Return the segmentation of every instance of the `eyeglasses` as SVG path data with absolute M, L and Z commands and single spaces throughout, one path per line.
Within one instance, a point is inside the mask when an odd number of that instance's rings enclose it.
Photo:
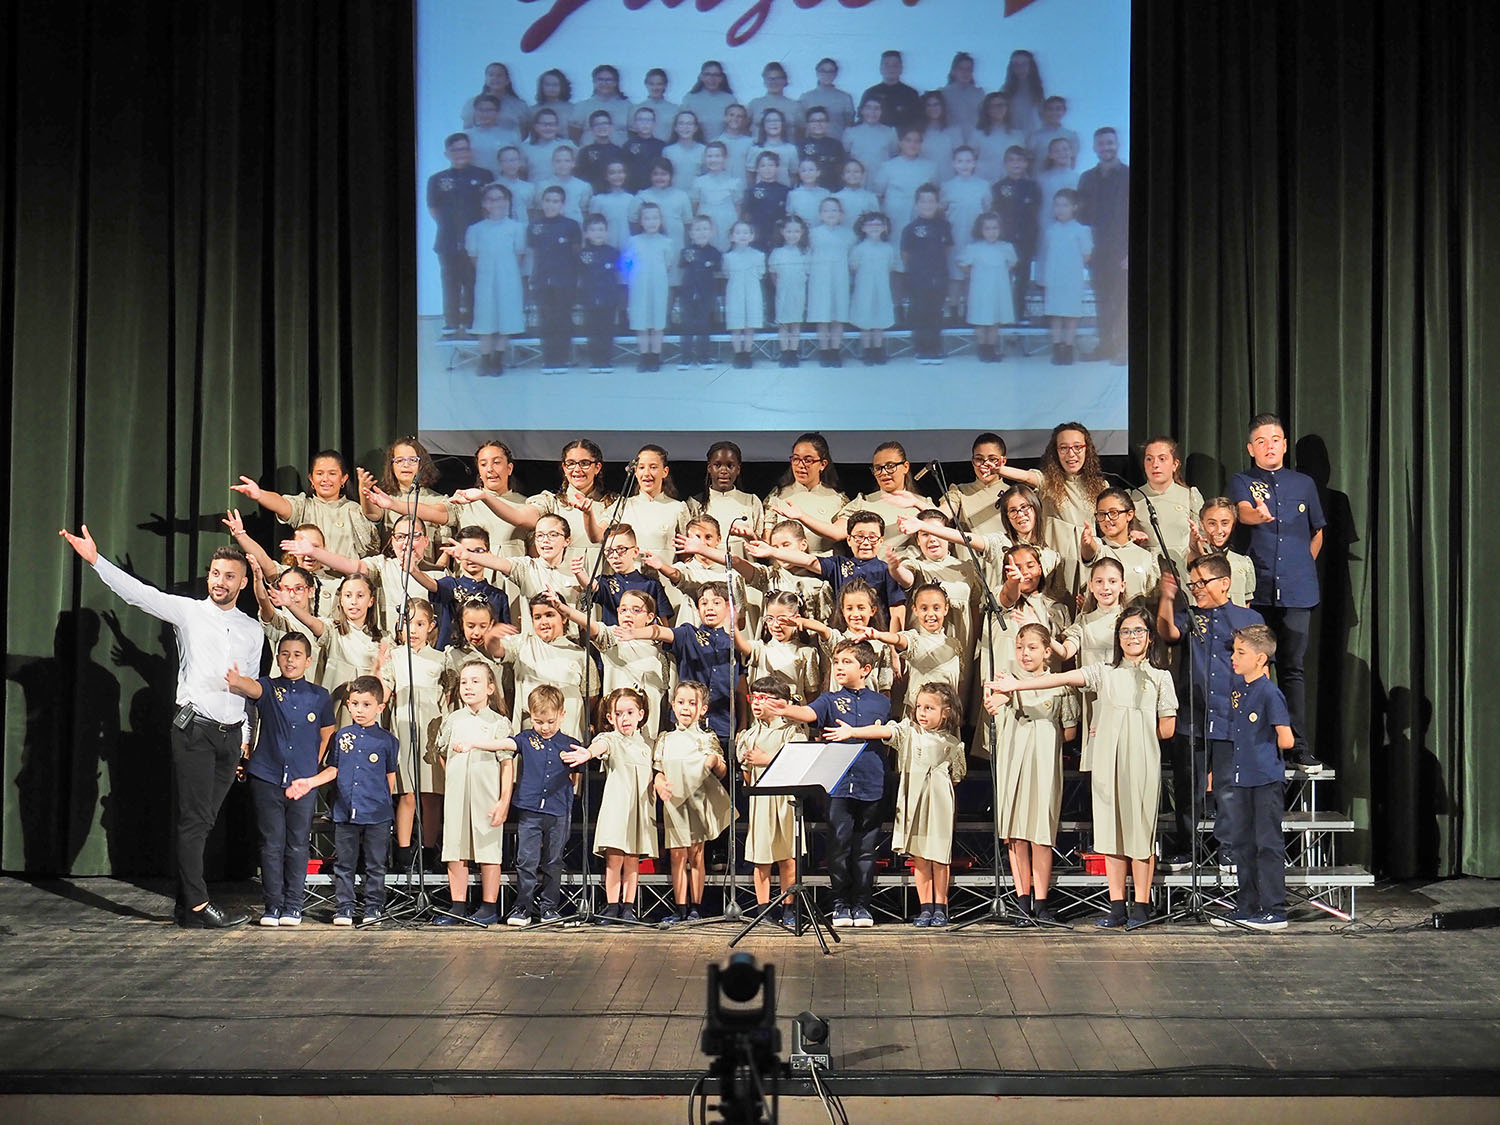
M 1081 453 L 1087 450 L 1087 444 L 1070 444 L 1068 445 L 1058 445 L 1056 450 L 1060 453 Z
M 1119 630 L 1119 636 L 1122 638 L 1133 638 L 1149 636 L 1151 630 L 1144 628 L 1128 628 Z
M 1115 509 L 1117 510 L 1096 511 L 1095 515 L 1100 521 L 1113 522 L 1126 516 L 1129 510 L 1127 509 Z
M 1187 586 L 1190 590 L 1198 590 L 1206 587 L 1213 582 L 1223 580 L 1227 581 L 1231 579 L 1231 576 L 1225 575 L 1213 578 L 1188 581 Z
M 823 459 L 819 457 L 809 456 L 791 456 L 790 463 L 795 466 L 805 467 L 825 463 Z
M 972 462 L 976 465 L 993 465 L 997 466 L 1005 464 L 1005 456 L 994 455 L 973 455 Z
M 421 458 L 417 456 L 399 456 L 392 459 L 393 464 L 418 464 Z
M 628 546 L 611 546 L 603 549 L 603 553 L 606 557 L 611 556 L 623 555 L 637 548 L 633 545 Z
M 897 460 L 873 465 L 872 469 L 875 474 L 882 475 L 893 473 L 901 466 L 908 464 L 908 462 L 903 460 Z
M 847 537 L 851 542 L 866 543 L 874 543 L 879 541 L 883 537 L 879 534 L 860 534 L 850 533 Z
M 536 530 L 533 537 L 538 540 L 560 538 L 567 538 L 568 534 L 564 532 L 556 530 L 545 531 Z
M 590 459 L 588 460 L 567 460 L 563 462 L 563 469 L 582 469 L 596 465 L 600 462 Z

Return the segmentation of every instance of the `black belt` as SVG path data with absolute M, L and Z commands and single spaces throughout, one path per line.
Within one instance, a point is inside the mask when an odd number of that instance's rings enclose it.
M 241 728 L 243 724 L 239 722 L 229 723 L 223 723 L 195 714 L 192 721 L 196 725 L 214 728 L 222 733 Z

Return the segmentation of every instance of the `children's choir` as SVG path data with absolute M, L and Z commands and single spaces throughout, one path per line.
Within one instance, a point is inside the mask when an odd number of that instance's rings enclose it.
M 902 443 L 882 442 L 870 458 L 875 491 L 849 500 L 818 433 L 796 438 L 785 479 L 764 501 L 739 490 L 740 449 L 727 440 L 709 448 L 703 493 L 679 499 L 666 449 L 648 444 L 635 455 L 627 499 L 602 489 L 598 446 L 584 438 L 563 447 L 560 488 L 525 499 L 511 492 L 508 449 L 488 441 L 475 454 L 481 487 L 428 496 L 388 521 L 390 496 L 363 473 L 359 501 L 342 502 L 342 459 L 319 452 L 308 480 L 319 502 L 279 496 L 244 480 L 236 489 L 285 521 L 306 518 L 275 560 L 246 533 L 235 511 L 224 521 L 251 559 L 263 629 L 276 650 L 276 670 L 226 669 L 228 689 L 256 701 L 261 736 L 250 762 L 262 824 L 266 925 L 300 921 L 310 790 L 337 779 L 338 922 L 356 916 L 350 873 L 363 854 L 367 875 L 364 917 L 380 916 L 379 870 L 411 866 L 419 801 L 429 866 L 446 861 L 454 915 L 498 923 L 506 821 L 515 825 L 517 896 L 509 925 L 552 920 L 561 910 L 562 855 L 582 774 L 604 772 L 603 795 L 587 842 L 604 861 L 607 921 L 634 920 L 641 863 L 662 858 L 671 878 L 671 922 L 701 916 L 711 847 L 745 817 L 744 854 L 760 904 L 794 881 L 792 813 L 784 799 L 730 794 L 735 779 L 752 784 L 789 740 L 865 741 L 826 805 L 833 925 L 868 928 L 884 825 L 894 822 L 893 853 L 912 868 L 921 926 L 947 925 L 956 798 L 972 754 L 990 759 L 994 815 L 1023 911 L 1054 920 L 1051 872 L 1061 809 L 1064 755 L 1077 745 L 1090 784 L 1093 847 L 1105 855 L 1110 909 L 1099 925 L 1132 929 L 1145 922 L 1156 862 L 1174 862 L 1158 839 L 1161 742 L 1176 740 L 1177 849 L 1188 846 L 1187 805 L 1212 799 L 1219 815 L 1220 862 L 1257 863 L 1258 916 L 1284 921 L 1284 894 L 1267 869 L 1270 758 L 1279 747 L 1299 769 L 1320 768 L 1295 740 L 1302 735 L 1299 692 L 1263 712 L 1288 730 L 1267 735 L 1242 713 L 1247 674 L 1296 644 L 1299 602 L 1316 601 L 1316 586 L 1299 585 L 1321 539 L 1316 497 L 1279 459 L 1286 442 L 1278 420 L 1259 416 L 1248 448 L 1257 467 L 1232 487 L 1248 499 L 1204 501 L 1181 481 L 1176 443 L 1158 436 L 1143 446 L 1144 489 L 1107 487 L 1086 426 L 1056 426 L 1038 471 L 1009 466 L 999 434 L 974 439 L 972 480 L 935 501 L 914 491 Z M 1250 536 L 1248 559 L 1226 548 L 1244 512 L 1279 530 Z M 1190 649 L 1181 693 L 1163 655 L 1169 643 Z M 343 573 L 332 596 L 314 600 L 310 571 Z M 1299 684 L 1300 666 L 1277 662 L 1276 683 Z M 366 555 L 340 556 L 320 543 L 365 543 Z M 391 462 L 415 455 L 415 438 L 392 443 Z M 470 864 L 479 865 L 478 903 L 470 904 Z M 1258 793 L 1239 799 L 1236 777 Z M 471 521 L 483 510 L 495 534 Z M 1185 591 L 1171 574 L 1183 559 Z

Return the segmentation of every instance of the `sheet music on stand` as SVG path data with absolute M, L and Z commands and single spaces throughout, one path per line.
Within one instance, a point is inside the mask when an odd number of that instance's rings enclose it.
M 867 743 L 860 741 L 822 743 L 808 742 L 788 742 L 765 769 L 757 783 L 746 790 L 749 796 L 804 793 L 816 789 L 827 795 L 840 783 Z

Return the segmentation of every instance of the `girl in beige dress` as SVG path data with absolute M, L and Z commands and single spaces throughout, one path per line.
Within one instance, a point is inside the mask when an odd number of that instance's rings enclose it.
M 588 622 L 590 633 L 603 667 L 601 691 L 607 699 L 622 687 L 635 690 L 644 702 L 644 717 L 640 725 L 643 737 L 653 741 L 664 727 L 667 694 L 676 671 L 666 651 L 654 640 L 622 639 L 621 635 L 652 625 L 658 616 L 655 599 L 643 590 L 630 590 L 622 594 L 617 608 L 618 626 L 612 629 L 599 621 Z M 566 618 L 582 627 L 585 622 L 584 612 L 557 600 L 556 605 Z
M 779 591 L 768 596 L 760 639 L 751 640 L 744 629 L 736 628 L 734 635 L 737 649 L 747 660 L 747 678 L 752 681 L 776 674 L 784 678 L 792 690 L 792 702 L 809 703 L 821 690 L 821 671 L 819 655 L 806 632 L 797 625 L 802 609 L 801 598 L 788 591 Z
M 571 567 L 568 552 L 571 536 L 569 524 L 561 515 L 548 514 L 538 517 L 533 530 L 537 556 L 512 557 L 472 550 L 460 543 L 446 544 L 442 552 L 461 563 L 474 563 L 494 571 L 513 582 L 523 599 L 519 627 L 523 633 L 532 632 L 532 603 L 550 591 L 571 604 L 582 602 L 584 589 Z
M 893 843 L 895 852 L 910 856 L 921 910 L 913 924 L 922 927 L 948 925 L 947 902 L 955 811 L 954 787 L 966 774 L 966 759 L 959 733 L 962 708 L 955 686 L 942 681 L 922 683 L 916 690 L 909 716 L 899 722 L 860 727 L 841 726 L 824 731 L 825 737 L 836 742 L 853 738 L 888 740 L 900 778 L 897 795 Z
M 563 752 L 560 757 L 568 766 L 577 767 L 597 758 L 603 762 L 605 784 L 595 824 L 593 853 L 603 857 L 606 904 L 601 919 L 605 924 L 617 920 L 634 922 L 640 858 L 657 855 L 656 796 L 653 789 L 654 773 L 653 748 L 642 735 L 648 708 L 647 698 L 633 687 L 618 687 L 605 698 L 605 714 L 611 729 L 595 738 L 587 749 Z
M 274 589 L 268 590 L 268 597 L 275 606 L 291 614 L 317 642 L 318 683 L 332 693 L 336 717 L 341 725 L 352 721 L 344 706 L 345 688 L 350 680 L 374 671 L 383 635 L 374 620 L 374 586 L 364 575 L 350 575 L 340 585 L 335 610 L 331 620 L 316 616 L 305 601 L 294 600 Z
M 836 691 L 840 686 L 832 680 L 832 655 L 842 641 L 863 639 L 874 630 L 884 631 L 887 622 L 885 613 L 872 586 L 862 578 L 853 578 L 840 590 L 831 625 L 808 617 L 798 617 L 797 627 L 820 636 L 826 680 L 823 691 Z M 864 685 L 889 696 L 893 690 L 899 663 L 892 646 L 882 645 L 874 648 L 877 660 Z
M 733 821 L 733 809 L 721 780 L 727 773 L 727 764 L 720 752 L 718 739 L 702 725 L 709 708 L 708 686 L 695 681 L 682 681 L 673 695 L 672 708 L 677 728 L 658 737 L 654 753 L 655 791 L 662 802 L 662 820 L 672 879 L 675 911 L 666 921 L 696 920 L 699 916 L 706 879 L 704 844 L 720 835 Z
M 300 528 L 293 537 L 282 541 L 280 549 L 291 554 L 312 559 L 329 570 L 344 575 L 363 575 L 371 580 L 377 593 L 376 622 L 387 631 L 393 630 L 402 604 L 408 598 L 417 599 L 426 597 L 426 587 L 404 567 L 409 560 L 413 571 L 420 567 L 429 542 L 426 526 L 422 520 L 402 517 L 393 521 L 391 533 L 383 552 L 357 559 L 339 555 L 315 543 Z
M 435 613 L 427 600 L 411 600 L 406 628 L 396 637 L 398 647 L 382 650 L 374 672 L 385 686 L 390 724 L 399 741 L 395 814 L 396 846 L 410 846 L 418 792 L 421 796 L 423 824 L 427 827 L 425 845 L 434 846 L 443 814 L 445 776 L 442 756 L 428 745 L 442 718 L 441 687 L 445 664 L 444 655 L 430 646 L 436 632 Z M 414 714 L 417 740 L 413 746 L 411 727 Z
M 485 647 L 492 657 L 515 668 L 516 704 L 529 699 L 532 690 L 541 685 L 551 685 L 561 692 L 564 702 L 561 732 L 575 739 L 583 738 L 585 700 L 583 696 L 584 665 L 585 655 L 582 648 L 566 637 L 564 619 L 555 606 L 543 601 L 532 603 L 533 632 L 498 636 L 493 629 Z M 517 728 L 524 726 L 528 716 L 524 713 L 517 717 Z
M 1104 928 L 1137 928 L 1148 923 L 1154 864 L 1155 831 L 1160 798 L 1160 742 L 1173 737 L 1178 703 L 1170 674 L 1155 663 L 1156 641 L 1153 614 L 1142 607 L 1127 608 L 1117 623 L 1114 662 L 1023 681 L 1008 674 L 986 685 L 992 690 L 1009 693 L 1067 686 L 1090 688 L 1097 696 L 1092 735 L 1092 794 L 1094 846 L 1105 854 L 1110 911 L 1095 923 Z M 1134 885 L 1135 899 L 1127 919 L 1125 892 L 1127 867 Z
M 988 700 L 1011 708 L 1013 720 L 1005 724 L 1006 737 L 1001 741 L 995 763 L 997 835 L 1006 841 L 1016 893 L 1022 912 L 1044 922 L 1057 921 L 1047 902 L 1062 796 L 1062 742 L 1076 736 L 1078 709 L 1076 692 L 1069 688 L 1057 688 Z M 1016 636 L 1016 676 L 1024 682 L 1045 672 L 1052 643 L 1051 632 L 1041 624 L 1022 625 Z
M 483 925 L 497 924 L 502 870 L 503 826 L 508 813 L 514 779 L 514 752 L 479 749 L 477 744 L 488 744 L 516 733 L 502 711 L 503 703 L 489 662 L 472 658 L 459 669 L 457 691 L 460 706 L 444 716 L 433 741 L 438 754 L 445 761 L 446 781 L 443 815 L 443 850 L 454 914 L 462 914 L 467 898 L 470 861 L 480 865 L 481 904 L 470 920 Z
M 783 894 L 796 882 L 795 816 L 791 797 L 783 795 L 752 796 L 749 802 L 749 814 L 744 859 L 754 865 L 753 881 L 757 903 L 769 907 L 773 869 L 777 870 Z M 806 731 L 772 712 L 770 700 L 794 701 L 792 686 L 783 675 L 771 674 L 750 678 L 750 705 L 754 722 L 736 737 L 736 753 L 746 785 L 754 786 L 787 742 L 805 740 Z M 790 929 L 795 927 L 794 903 L 783 897 L 779 921 Z
M 1127 601 L 1144 598 L 1154 602 L 1161 573 L 1157 555 L 1133 540 L 1135 529 L 1135 509 L 1128 494 L 1123 489 L 1109 488 L 1101 492 L 1096 502 L 1099 534 L 1096 538 L 1092 525 L 1084 528 L 1080 536 L 1080 557 L 1085 568 L 1101 557 L 1115 557 L 1120 563 L 1125 575 L 1125 597 Z
M 1061 634 L 1053 636 L 1052 649 L 1056 657 L 1065 663 L 1076 658 L 1076 667 L 1083 667 L 1096 663 L 1107 663 L 1112 659 L 1116 626 L 1122 610 L 1125 584 L 1123 567 L 1112 556 L 1103 556 L 1090 566 L 1089 595 L 1085 608 Z M 1090 740 L 1094 697 L 1092 691 L 1082 690 L 1079 699 L 1080 725 L 1084 735 L 1081 748 L 1081 770 L 1091 770 Z
M 1057 576 L 1063 590 L 1072 596 L 1081 589 L 1079 539 L 1084 528 L 1093 525 L 1096 498 L 1107 487 L 1091 432 L 1079 422 L 1066 422 L 1055 427 L 1044 451 L 1039 469 L 1030 471 L 1003 465 L 999 471 L 1008 480 L 1029 485 L 1040 492 L 1042 503 L 1042 529 L 1046 544 L 1059 553 L 1061 561 Z
M 775 523 L 782 519 L 774 510 L 778 503 L 789 502 L 801 511 L 823 521 L 832 521 L 848 502 L 848 498 L 839 488 L 837 473 L 832 463 L 831 453 L 825 437 L 819 433 L 805 433 L 795 440 L 791 452 L 789 469 L 766 499 L 766 526 L 762 528 L 762 535 L 769 535 Z M 809 552 L 815 554 L 829 554 L 835 543 L 808 528 Z

